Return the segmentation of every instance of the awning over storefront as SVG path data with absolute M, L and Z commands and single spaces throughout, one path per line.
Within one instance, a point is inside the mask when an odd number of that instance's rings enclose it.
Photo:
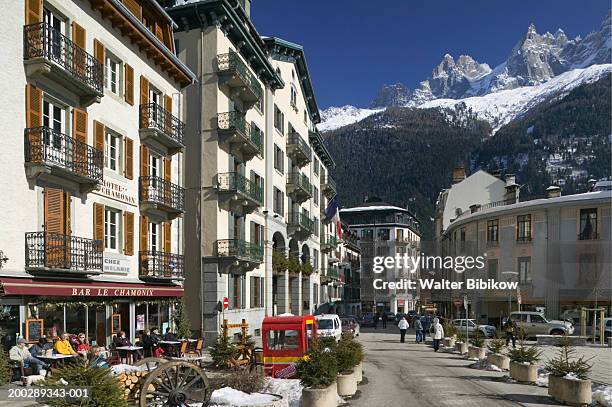
M 183 288 L 178 286 L 163 286 L 147 284 L 131 283 L 120 283 L 95 281 L 75 282 L 55 281 L 43 280 L 28 278 L 2 277 L 0 280 L 0 295 L 60 296 L 65 297 L 73 296 L 80 297 L 99 297 L 106 298 L 124 297 L 128 298 L 139 297 L 183 297 Z

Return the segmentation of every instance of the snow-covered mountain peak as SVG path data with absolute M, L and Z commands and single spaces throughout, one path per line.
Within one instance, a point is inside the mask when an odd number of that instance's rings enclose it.
M 358 108 L 350 105 L 346 105 L 341 107 L 331 107 L 321 111 L 321 123 L 316 127 L 321 131 L 328 131 L 357 122 L 373 114 L 384 110 L 383 108 L 377 109 L 366 109 Z

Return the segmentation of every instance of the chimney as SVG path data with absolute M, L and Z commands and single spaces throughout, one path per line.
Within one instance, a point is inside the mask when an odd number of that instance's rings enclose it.
M 453 169 L 453 178 L 452 183 L 454 184 L 458 183 L 462 181 L 466 178 L 466 175 L 464 166 L 458 166 Z
M 546 190 L 547 194 L 547 198 L 556 198 L 561 196 L 561 189 L 559 186 L 551 185 Z
M 594 190 L 595 184 L 596 186 L 597 180 L 592 178 L 587 181 L 588 189 L 589 192 L 593 192 Z
M 504 200 L 506 201 L 506 204 L 513 204 L 519 202 L 519 192 L 520 186 L 516 182 L 516 178 L 514 174 L 506 174 L 505 179 L 506 183 Z

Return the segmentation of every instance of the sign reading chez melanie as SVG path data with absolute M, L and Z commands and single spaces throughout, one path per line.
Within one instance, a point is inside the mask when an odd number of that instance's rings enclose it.
M 99 187 L 94 193 L 121 202 L 131 205 L 136 206 L 136 197 L 129 194 L 127 187 L 116 182 L 104 178 L 102 183 Z
M 103 257 L 103 271 L 106 273 L 122 273 L 126 274 L 129 273 L 130 267 L 130 261 L 127 259 L 122 259 Z

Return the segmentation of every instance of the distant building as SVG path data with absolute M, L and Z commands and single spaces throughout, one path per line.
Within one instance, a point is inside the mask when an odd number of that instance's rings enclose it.
M 351 208 L 341 209 L 340 214 L 341 218 L 359 238 L 358 245 L 361 252 L 360 291 L 362 312 L 387 311 L 395 313 L 415 309 L 418 296 L 418 290 L 374 289 L 374 279 L 382 279 L 387 282 L 408 279 L 417 280 L 418 273 L 411 274 L 404 269 L 397 268 L 378 274 L 373 273 L 374 257 L 379 256 L 388 256 L 395 257 L 397 253 L 402 256 L 406 253 L 411 256 L 417 256 L 420 249 L 420 239 L 419 222 L 413 214 L 406 209 L 391 205 L 374 197 L 362 205 Z

